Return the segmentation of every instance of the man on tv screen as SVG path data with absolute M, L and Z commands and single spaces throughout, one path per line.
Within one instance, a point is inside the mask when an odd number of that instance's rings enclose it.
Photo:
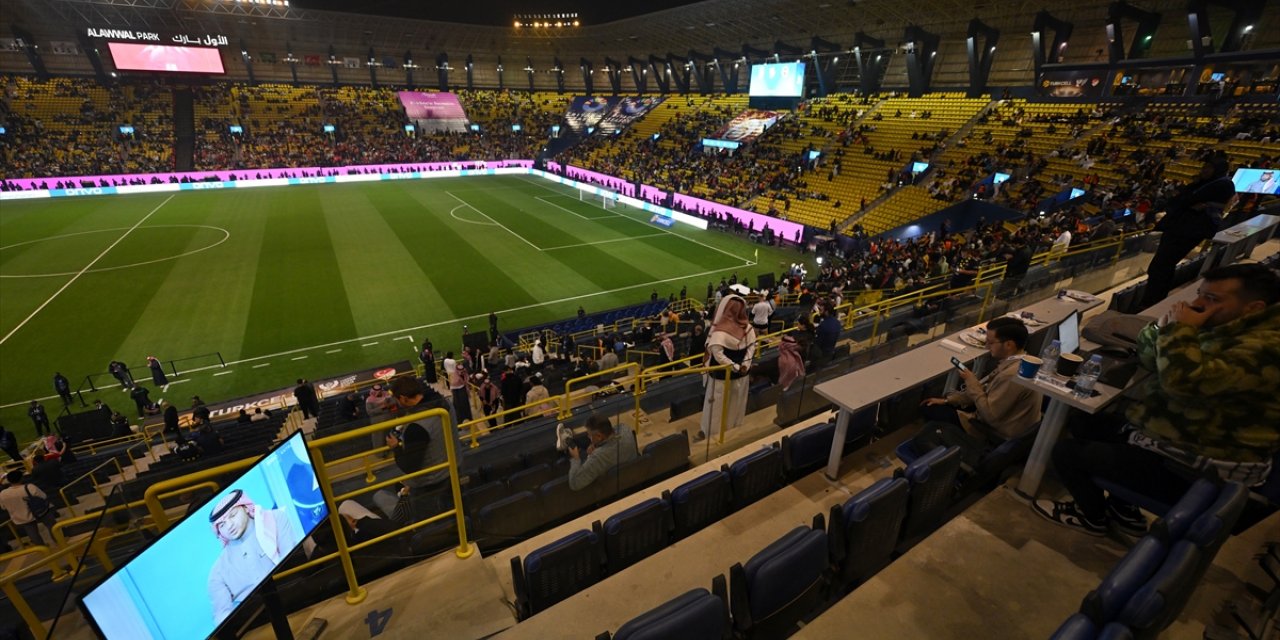
M 1245 191 L 1248 193 L 1265 194 L 1277 194 L 1280 187 L 1280 182 L 1275 179 L 1275 173 L 1272 169 L 1262 172 L 1258 179 L 1248 185 Z
M 298 538 L 284 512 L 278 509 L 266 509 L 254 503 L 242 490 L 235 489 L 214 505 L 209 518 L 213 530 L 223 547 L 209 574 L 208 589 L 215 623 L 220 622 L 251 594 L 253 590 L 283 559 L 283 555 L 298 543 Z

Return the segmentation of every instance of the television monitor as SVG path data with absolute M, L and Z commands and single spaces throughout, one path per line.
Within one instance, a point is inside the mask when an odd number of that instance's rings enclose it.
M 561 130 L 561 126 L 559 125 L 552 125 L 551 127 L 551 131 L 553 135 L 557 135 L 559 134 Z
M 336 126 L 329 124 L 325 124 L 323 127 L 323 133 L 334 133 L 336 130 Z
M 1232 177 L 1236 192 L 1269 195 L 1280 195 L 1280 170 L 1271 168 L 1239 168 Z
M 1225 73 L 1221 72 L 1216 73 L 1212 73 L 1210 77 L 1211 82 L 1222 82 L 1225 78 Z
M 124 135 L 133 135 L 135 132 L 135 128 L 130 125 L 122 125 L 118 127 L 119 134 Z
M 923 162 L 913 162 L 911 171 L 914 173 L 921 173 L 927 170 L 929 166 L 929 163 Z
M 416 129 L 415 125 L 411 124 L 408 124 L 404 125 L 404 131 L 411 133 L 415 131 Z
M 1121 84 L 1126 85 L 1130 84 L 1132 81 L 1132 76 L 1122 76 L 1120 82 Z
M 108 47 L 116 69 L 123 71 L 181 72 L 190 73 L 221 74 L 225 73 L 219 49 L 208 47 L 175 46 L 135 44 L 120 42 L 109 42 Z
M 165 639 L 210 637 L 253 593 L 329 514 L 302 432 L 296 432 L 273 449 L 214 496 L 111 573 L 82 597 L 80 605 L 96 631 L 107 640 L 148 638 Z
M 1085 190 L 1078 188 L 1071 188 L 1069 199 L 1076 199 L 1086 194 Z
M 469 128 L 473 132 L 479 132 L 480 130 L 480 125 L 476 124 L 471 124 Z
M 1073 312 L 1058 325 L 1058 337 L 1060 344 L 1061 353 L 1074 353 L 1079 349 L 1080 341 L 1079 312 Z
M 514 132 L 518 132 L 522 130 L 522 126 L 518 124 L 513 124 L 510 129 Z
M 0 126 L 0 135 L 5 135 L 7 132 L 7 130 L 4 126 Z
M 229 125 L 229 133 L 234 134 L 242 134 L 243 130 L 242 126 L 238 125 Z
M 803 96 L 805 63 L 801 62 L 787 63 L 758 64 L 751 66 L 749 97 L 776 97 L 799 98 Z
M 818 150 L 810 150 L 808 153 L 808 160 L 813 161 L 820 157 L 822 152 Z
M 993 175 L 993 184 L 998 185 L 1010 179 L 1011 175 L 1006 173 L 998 172 Z
M 735 141 L 721 140 L 708 138 L 704 138 L 701 142 L 704 147 L 729 149 L 731 150 L 738 149 L 742 143 Z

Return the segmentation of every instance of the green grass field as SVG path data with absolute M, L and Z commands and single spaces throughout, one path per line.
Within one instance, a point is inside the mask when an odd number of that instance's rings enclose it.
M 298 377 L 316 378 L 416 356 L 416 345 L 429 336 L 441 351 L 460 348 L 461 323 L 484 331 L 488 312 L 497 311 L 504 330 L 572 316 L 580 304 L 590 312 L 645 301 L 654 289 L 664 297 L 686 285 L 691 296 L 702 297 L 707 283 L 735 273 L 752 277 L 798 259 L 796 252 L 762 247 L 727 234 L 678 225 L 671 230 L 649 223 L 647 214 L 621 205 L 611 210 L 578 199 L 577 191 L 532 177 L 503 176 L 4 202 L 0 211 L 0 421 L 26 439 L 35 433 L 24 412 L 27 400 L 53 396 L 52 374 L 60 370 L 76 389 L 88 374 L 104 373 L 110 359 L 128 362 L 135 378 L 151 386 L 144 359 L 149 355 L 170 361 L 219 352 L 228 364 L 180 376 L 166 393 L 152 388 L 152 398 L 169 397 L 182 407 L 193 394 L 212 402 L 288 385 Z M 114 387 L 96 396 L 131 416 L 132 402 Z M 216 357 L 185 360 L 185 369 L 217 365 Z M 52 417 L 62 409 L 57 397 L 43 401 Z

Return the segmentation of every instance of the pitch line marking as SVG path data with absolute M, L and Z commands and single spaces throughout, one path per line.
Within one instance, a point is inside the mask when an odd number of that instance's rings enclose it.
M 464 204 L 455 207 L 450 210 L 450 216 L 461 222 L 484 226 L 496 226 L 495 222 L 489 221 L 489 222 L 469 220 L 457 216 L 456 211 L 471 206 Z
M 269 366 L 272 364 L 268 362 L 269 363 L 263 363 L 257 364 L 252 366 L 252 368 L 260 368 L 264 367 Z
M 445 193 L 459 202 L 488 219 L 494 224 L 498 226 L 536 250 L 541 251 L 542 249 L 519 234 L 513 231 L 487 214 L 449 191 L 445 191 Z
M 744 262 L 744 266 L 749 266 L 756 263 L 753 261 L 745 258 L 728 252 L 717 247 L 707 244 L 684 235 L 676 233 L 668 229 L 662 229 L 663 232 L 683 239 Z M 562 193 L 551 187 L 541 183 L 528 179 L 522 179 L 525 181 L 540 187 L 555 194 L 566 197 L 572 197 L 567 194 Z M 644 221 L 621 213 L 616 211 L 610 212 L 618 217 L 649 227 L 650 225 Z M 592 206 L 599 208 L 605 211 L 610 211 L 595 203 L 591 202 Z
M 136 229 L 144 223 L 155 213 L 178 194 L 172 194 L 155 207 L 104 250 L 56 291 L 21 322 L 4 336 L 0 341 L 1 346 L 70 286 Z
M 363 347 L 368 347 L 373 346 L 379 344 L 379 343 L 380 342 L 377 341 L 373 342 L 367 343 L 360 345 Z
M 229 239 L 231 234 L 225 228 L 208 225 L 153 225 L 147 229 L 174 228 L 200 228 L 217 230 L 224 234 L 221 239 L 209 245 L 172 256 L 123 265 L 91 270 L 87 273 L 100 273 L 148 265 L 166 261 L 175 260 L 215 248 Z M 124 230 L 125 228 L 108 229 L 59 235 L 35 240 L 16 243 L 0 247 L 0 251 L 16 247 L 45 241 L 90 234 Z M 22 274 L 10 275 L 0 274 L 0 278 L 16 279 L 21 278 L 42 278 L 74 275 L 75 271 L 58 273 Z
M 594 221 L 601 221 L 610 220 L 616 218 L 616 214 L 592 217 L 586 216 L 550 201 L 547 197 L 539 196 L 534 196 L 535 199 L 585 220 Z M 559 194 L 558 197 L 570 198 L 570 196 L 563 194 Z
M 290 359 L 294 361 L 306 359 L 310 356 L 304 355 L 300 356 L 298 356 Z
M 184 376 L 204 371 L 297 354 L 320 349 L 403 333 L 407 331 L 415 332 L 447 325 L 472 321 L 487 318 L 487 312 L 413 327 L 399 329 L 366 336 L 306 347 L 227 362 L 223 365 L 211 365 L 184 371 Z M 680 280 L 718 274 L 722 274 L 733 265 L 716 269 L 600 291 L 494 311 L 501 314 L 511 313 L 622 292 L 627 290 L 647 288 L 657 285 Z M 27 404 L 31 398 L 27 398 L 21 401 L 0 405 L 0 409 L 9 408 Z M 56 394 L 37 399 L 42 401 L 57 398 Z M 225 375 L 233 372 L 229 370 L 212 374 L 215 376 Z M 343 349 L 330 349 L 324 353 L 336 353 Z M 757 261 L 748 261 L 747 266 L 757 265 Z
M 547 251 L 596 245 L 642 239 L 644 238 L 661 237 L 666 235 L 662 233 L 656 233 L 644 235 L 588 242 L 559 246 L 545 248 L 543 251 Z

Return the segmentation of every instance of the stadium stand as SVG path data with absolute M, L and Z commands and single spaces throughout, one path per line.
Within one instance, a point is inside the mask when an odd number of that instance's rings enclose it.
M 50 554 L 90 553 L 73 585 L 84 590 L 212 496 L 212 491 L 284 436 L 303 429 L 322 466 L 329 507 L 350 499 L 399 532 L 358 542 L 324 524 L 272 579 L 283 608 L 300 624 L 344 592 L 355 603 L 358 584 L 402 584 L 463 570 L 490 589 L 413 622 L 447 637 L 559 637 L 616 628 L 613 638 L 833 637 L 865 618 L 861 632 L 930 636 L 901 613 L 908 608 L 944 622 L 967 605 L 1007 636 L 1041 637 L 1070 613 L 1053 638 L 1146 637 L 1222 621 L 1205 603 L 1244 602 L 1264 624 L 1277 614 L 1274 537 L 1275 485 L 1199 482 L 1176 505 L 1106 487 L 1160 518 L 1126 550 L 1115 538 L 1087 547 L 1020 521 L 1031 516 L 1001 486 L 1027 460 L 1039 431 L 1007 441 L 969 466 L 954 448 L 920 452 L 909 438 L 921 399 L 954 384 L 937 377 L 844 417 L 851 431 L 842 447 L 832 447 L 838 421 L 819 385 L 1070 288 L 1107 296 L 1110 310 L 1138 313 L 1153 219 L 1215 153 L 1234 166 L 1273 167 L 1280 155 L 1274 73 L 1259 55 L 1233 67 L 1229 86 L 1152 74 L 1137 95 L 1125 95 L 1127 80 L 1067 101 L 1048 99 L 1039 89 L 1044 63 L 1021 46 L 979 83 L 955 25 L 928 16 L 909 22 L 946 33 L 922 86 L 914 48 L 930 46 L 927 32 L 900 49 L 861 45 L 890 57 L 881 70 L 816 37 L 837 16 L 895 43 L 904 16 L 888 7 L 722 0 L 594 27 L 590 37 L 384 18 L 292 8 L 274 3 L 238 3 L 225 14 L 298 19 L 287 30 L 267 20 L 233 28 L 247 40 L 241 66 L 216 79 L 109 76 L 88 55 L 64 56 L 45 69 L 20 31 L 34 22 L 42 52 L 76 39 L 59 23 L 86 6 L 119 17 L 117 3 L 20 0 L 4 20 L 16 37 L 1 50 L 0 191 L 21 190 L 16 178 L 43 178 L 50 189 L 77 186 L 69 177 L 173 171 L 313 167 L 515 159 L 562 163 L 806 225 L 801 251 L 817 250 L 812 276 L 782 266 L 778 271 L 773 322 L 756 357 L 745 427 L 690 447 L 705 396 L 695 333 L 729 284 L 656 300 L 505 331 L 493 352 L 464 354 L 471 371 L 516 381 L 521 402 L 486 412 L 476 377 L 462 390 L 477 418 L 446 426 L 448 482 L 430 489 L 431 514 L 395 493 L 396 510 L 375 508 L 377 492 L 394 493 L 410 473 L 381 442 L 392 418 L 367 408 L 372 380 L 330 389 L 314 421 L 285 410 L 262 422 L 214 424 L 216 444 L 197 454 L 171 446 L 147 423 L 127 438 L 72 443 L 78 460 L 59 464 L 62 478 L 46 488 L 67 511 L 51 530 L 63 553 L 26 540 L 13 521 L 0 522 L 3 539 L 20 547 L 1 557 L 4 620 L 19 620 L 39 637 L 62 595 Z M 662 104 L 615 135 L 548 137 L 591 76 L 561 69 L 559 45 L 588 59 L 615 56 L 624 40 L 657 50 L 699 52 L 722 46 L 761 60 L 759 36 L 737 15 L 776 11 L 771 59 L 812 50 L 808 99 L 794 101 L 775 125 L 735 153 L 710 152 L 698 144 L 753 103 L 706 67 L 707 87 L 661 88 Z M 406 132 L 407 117 L 396 96 L 405 56 L 378 57 L 405 40 L 445 50 L 479 46 L 484 63 L 450 78 L 447 54 L 433 68 L 479 130 L 456 133 Z M 584 452 L 583 422 L 594 413 L 640 434 L 634 457 L 578 492 L 569 487 L 569 459 L 551 446 L 566 426 Z M 1058 61 L 1103 66 L 1107 4 L 1088 1 L 1072 18 L 1082 26 Z M 783 331 L 803 338 L 805 374 L 784 391 L 775 373 Z M 835 350 L 817 354 L 812 331 L 788 323 L 830 309 L 840 325 Z M 264 598 L 256 597 L 227 624 L 236 638 L 265 634 Z M 950 224 L 927 216 L 976 201 L 1007 218 Z M 1003 572 L 966 583 L 948 569 L 971 551 Z M 995 616 L 982 600 L 1003 579 L 1026 593 L 1003 592 L 1026 616 Z M 1042 3 L 983 18 L 1010 34 L 1025 32 Z M 500 54 L 527 61 L 528 92 L 503 86 Z M 478 612 L 482 601 L 501 610 L 462 634 L 433 625 Z M 1265 47 L 1276 43 L 1276 12 L 1269 2 L 1250 29 Z M 1158 38 L 1146 61 L 1188 56 L 1182 36 Z M 1227 221 L 1275 211 L 1274 201 L 1243 195 Z M 294 48 L 331 53 L 284 65 L 262 53 Z M 675 334 L 677 363 L 659 363 L 659 326 Z M 1176 285 L 1192 283 L 1209 259 L 1203 255 L 1179 266 Z M 649 93 L 612 61 L 619 81 L 610 94 Z M 172 11 L 225 26 L 210 9 L 185 6 Z M 1113 51 L 1105 75 L 1120 80 L 1127 54 Z M 1233 573 L 1260 547 L 1258 570 L 1245 579 Z M 535 340 L 550 356 L 530 378 Z M 1179 16 L 1187 7 L 1163 0 L 1148 8 Z M 919 566 L 940 568 L 938 577 L 901 579 Z M 717 22 L 741 41 L 721 41 L 706 34 Z M 544 382 L 551 398 L 522 402 L 537 382 Z M 434 585 L 377 599 L 443 593 Z M 190 92 L 195 113 L 185 123 L 178 106 Z M 419 368 L 412 376 L 447 380 L 446 371 Z M 1004 618 L 1039 616 L 1014 632 Z M 843 470 L 836 478 L 817 471 L 832 460 Z M 1071 614 L 1082 584 L 1097 585 Z M 880 235 L 919 222 L 914 235 Z M 620 369 L 600 372 L 610 350 Z M 1049 574 L 1062 578 L 1058 591 L 1042 585 Z M 974 10 L 956 0 L 941 13 Z M 988 181 L 997 172 L 1010 174 L 998 189 Z M 959 621 L 953 637 L 977 633 Z

